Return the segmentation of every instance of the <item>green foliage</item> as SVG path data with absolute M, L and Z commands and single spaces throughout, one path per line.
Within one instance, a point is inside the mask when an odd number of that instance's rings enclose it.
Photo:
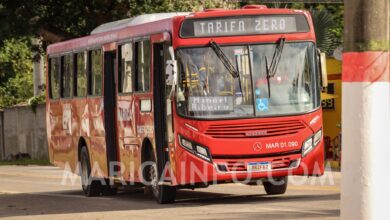
M 91 30 L 103 23 L 122 19 L 141 14 L 161 12 L 184 11 L 192 11 L 205 8 L 220 7 L 234 7 L 238 3 L 233 3 L 222 0 L 200 0 L 196 1 L 186 0 L 114 0 L 110 1 L 104 0 L 94 0 L 82 1 L 76 0 L 58 1 L 50 0 L 46 1 L 38 0 L 19 1 L 13 0 L 3 0 L 0 4 L 0 39 L 6 39 L 23 36 L 33 36 L 43 39 L 43 50 L 48 43 L 52 43 L 89 34 Z
M 333 34 L 330 30 L 335 26 L 335 23 L 332 16 L 327 10 L 323 9 L 317 10 L 319 9 L 311 9 L 310 11 L 312 16 L 313 22 L 314 27 L 316 36 L 317 44 L 321 51 L 325 52 L 326 54 L 330 54 L 333 50 L 333 43 L 332 39 L 334 35 Z
M 4 46 L 0 50 L 0 108 L 1 108 L 17 104 L 25 101 L 33 95 L 33 78 L 32 55 L 31 51 L 29 47 L 29 42 L 25 39 L 13 39 L 4 41 Z
M 327 54 L 331 53 L 335 48 L 341 45 L 342 45 L 343 41 L 344 19 L 344 5 L 342 4 L 318 4 L 317 6 L 313 7 L 317 10 L 326 10 L 328 14 L 329 13 L 332 18 L 333 22 L 332 26 L 328 27 L 328 30 L 330 33 L 331 44 Z
M 146 13 L 167 12 L 173 12 L 177 11 L 182 12 L 187 12 L 198 11 L 203 10 L 207 8 L 236 8 L 239 4 L 233 1 L 215 0 L 199 0 L 195 1 L 191 0 L 159 0 L 155 1 L 149 0 L 144 1 L 142 0 L 130 0 L 130 9 L 131 15 L 137 15 Z
M 39 103 L 40 104 L 45 103 L 45 97 L 47 97 L 43 94 L 39 96 L 35 96 L 31 98 L 28 100 L 28 104 L 31 108 L 34 113 L 36 113 L 36 109 Z

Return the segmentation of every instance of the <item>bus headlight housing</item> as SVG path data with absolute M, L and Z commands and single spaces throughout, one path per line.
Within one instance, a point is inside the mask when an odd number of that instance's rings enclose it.
M 321 129 L 314 134 L 314 135 L 309 138 L 303 143 L 302 150 L 302 157 L 306 156 L 309 152 L 310 152 L 320 143 L 322 136 L 322 129 Z
M 181 137 L 180 138 L 180 142 L 183 147 L 187 148 L 187 149 L 192 151 L 193 149 L 193 147 L 192 142 L 189 141 Z
M 321 140 L 322 136 L 322 129 L 318 130 L 320 131 L 317 131 L 313 137 L 313 145 L 316 146 L 318 145 Z
M 209 162 L 211 162 L 211 156 L 207 148 L 201 145 L 187 139 L 179 135 L 179 137 L 180 145 L 187 150 L 199 157 Z

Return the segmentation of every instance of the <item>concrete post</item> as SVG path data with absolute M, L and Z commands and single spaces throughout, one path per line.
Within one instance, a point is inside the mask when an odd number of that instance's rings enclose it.
M 42 94 L 42 86 L 44 83 L 44 60 L 43 56 L 38 53 L 39 52 L 34 52 L 34 57 L 39 59 L 35 59 L 33 66 L 33 70 L 34 90 L 34 96 L 38 96 Z M 33 44 L 38 45 L 40 44 L 40 41 L 37 39 L 33 39 Z
M 342 86 L 342 126 L 343 130 L 342 145 L 341 216 L 341 220 L 390 220 L 389 202 L 390 194 L 390 111 L 390 58 L 389 49 L 390 39 L 389 35 L 390 11 L 389 0 L 345 0 L 345 23 Z

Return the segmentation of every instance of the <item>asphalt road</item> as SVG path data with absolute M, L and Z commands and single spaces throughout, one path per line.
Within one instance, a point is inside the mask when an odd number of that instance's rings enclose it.
M 189 190 L 179 190 L 176 203 L 165 205 L 159 205 L 148 195 L 144 195 L 142 189 L 133 189 L 121 192 L 114 196 L 87 198 L 83 196 L 78 178 L 74 186 L 69 179 L 65 185 L 61 183 L 63 174 L 59 168 L 46 166 L 0 166 L 0 219 L 11 219 L 75 219 L 79 220 L 84 219 L 267 219 L 339 219 L 340 211 L 340 172 L 327 172 L 325 176 L 318 178 L 294 177 L 290 179 L 287 194 L 280 196 L 267 196 L 262 186 L 250 186 L 239 184 L 228 184 L 211 186 L 205 189 Z

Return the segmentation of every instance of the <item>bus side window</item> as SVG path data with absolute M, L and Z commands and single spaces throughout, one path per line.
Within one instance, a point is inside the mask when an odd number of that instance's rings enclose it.
M 61 78 L 61 90 L 62 92 L 61 97 L 66 98 L 68 98 L 72 96 L 73 74 L 73 54 L 68 54 L 62 58 L 63 64 L 63 70 Z
M 80 52 L 82 53 L 77 53 L 75 61 L 76 69 L 75 67 L 76 73 L 75 71 L 76 78 L 75 76 L 76 81 L 75 92 L 75 96 L 80 97 L 86 96 L 87 92 L 87 78 L 86 65 L 86 61 L 85 57 L 84 52 Z
M 135 70 L 135 91 L 143 92 L 147 92 L 150 91 L 150 69 L 151 61 L 150 57 L 151 55 L 151 51 L 150 40 L 144 40 L 135 43 L 135 53 L 136 51 L 135 61 L 136 65 Z
M 103 81 L 102 74 L 102 53 L 100 49 L 98 50 L 90 51 L 89 53 L 90 69 L 89 94 L 95 96 L 101 96 L 102 94 L 102 79 Z
M 56 58 L 51 58 L 49 59 L 50 69 L 50 98 L 53 99 L 57 99 L 59 98 L 60 88 L 59 82 L 60 78 L 60 57 L 54 57 Z
M 125 44 L 120 46 L 119 51 L 120 60 L 120 65 L 118 77 L 118 82 L 119 80 L 118 87 L 118 92 L 121 93 L 130 93 L 132 92 L 133 80 L 132 75 L 134 71 L 133 68 L 133 47 L 132 49 L 133 44 L 131 43 L 127 43 Z

